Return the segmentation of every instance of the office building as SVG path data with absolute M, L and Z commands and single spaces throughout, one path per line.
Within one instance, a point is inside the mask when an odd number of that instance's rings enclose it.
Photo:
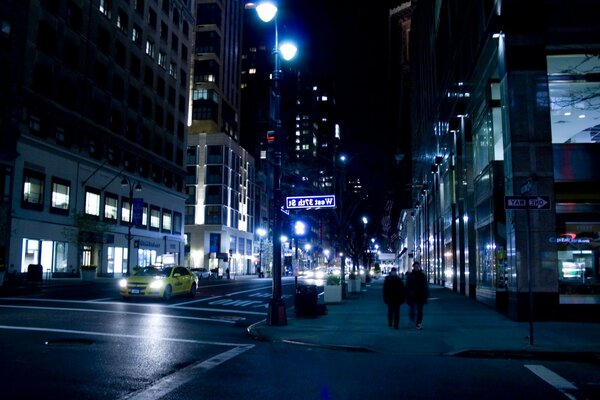
M 76 274 L 81 265 L 96 265 L 98 273 L 113 276 L 129 273 L 134 266 L 183 262 L 184 162 L 189 84 L 189 64 L 193 18 L 187 2 L 180 0 L 99 0 L 35 0 L 31 1 L 2 1 L 0 47 L 3 58 L 0 89 L 3 182 L 2 255 L 9 272 L 26 272 L 30 264 L 42 264 L 44 271 L 56 276 Z
M 186 164 L 187 169 L 185 219 L 185 234 L 189 252 L 185 264 L 193 268 L 217 269 L 221 275 L 229 268 L 231 273 L 249 274 L 255 271 L 254 241 L 255 237 L 254 204 L 255 177 L 254 158 L 240 145 L 241 57 L 242 19 L 244 3 L 236 0 L 216 1 L 195 0 L 193 5 L 196 22 L 194 29 L 195 37 L 192 62 L 190 107 L 191 111 Z

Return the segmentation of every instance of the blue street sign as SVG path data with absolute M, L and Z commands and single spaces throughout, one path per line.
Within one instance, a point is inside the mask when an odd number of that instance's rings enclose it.
M 322 195 L 320 196 L 300 196 L 286 197 L 286 209 L 295 209 L 328 208 L 336 208 L 335 195 Z
M 144 202 L 143 198 L 134 198 L 133 201 L 133 213 L 132 224 L 135 225 L 141 225 L 143 222 L 143 216 Z

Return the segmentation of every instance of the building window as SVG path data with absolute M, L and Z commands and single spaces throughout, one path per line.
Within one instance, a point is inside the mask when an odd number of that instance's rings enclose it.
M 159 207 L 151 206 L 150 211 L 150 229 L 155 230 L 161 229 L 160 228 L 160 223 L 161 215 Z
M 210 233 L 209 240 L 209 252 L 214 253 L 219 253 L 221 248 L 221 234 L 217 233 Z
M 118 197 L 113 194 L 108 193 L 105 195 L 104 210 L 104 220 L 112 222 L 116 222 L 118 217 Z
M 41 210 L 43 207 L 44 182 L 45 178 L 44 174 L 35 171 L 25 170 L 24 174 L 23 189 L 23 196 L 22 203 L 23 207 Z
M 166 59 L 166 55 L 165 53 L 161 51 L 158 56 L 158 63 L 161 67 L 166 69 L 166 63 L 167 63 Z
M 151 57 L 152 58 L 154 58 L 155 50 L 155 45 L 152 41 L 148 40 L 147 39 L 146 44 L 145 53 Z
M 168 38 L 168 25 L 163 21 L 161 21 L 161 25 L 160 34 L 161 39 L 165 41 L 163 42 L 167 42 Z
M 140 45 L 141 43 L 141 39 L 142 33 L 141 28 L 136 25 L 134 25 L 132 29 L 132 31 L 131 38 L 134 43 Z
M 133 8 L 135 9 L 138 14 L 143 15 L 144 11 L 144 0 L 133 0 Z
M 552 142 L 556 144 L 572 143 L 600 143 L 600 134 L 598 130 L 598 123 L 600 104 L 600 84 L 597 77 L 600 66 L 600 56 L 588 54 L 562 54 L 547 56 L 547 69 L 549 84 L 551 129 L 552 129 Z
M 131 220 L 132 222 L 131 206 L 131 202 L 129 198 L 127 197 L 123 197 L 121 203 L 121 223 L 124 224 L 129 224 Z
M 187 149 L 187 164 L 192 165 L 196 165 L 198 162 L 197 147 L 195 146 L 189 146 Z
M 221 206 L 209 206 L 205 207 L 205 224 L 217 225 L 221 225 Z
M 100 0 L 99 3 L 99 11 L 108 18 L 110 19 L 111 17 L 111 0 Z
M 148 23 L 152 28 L 156 30 L 157 22 L 157 15 L 155 11 L 151 8 L 150 7 L 148 14 Z
M 96 189 L 86 188 L 85 199 L 85 214 L 92 216 L 99 217 L 100 213 L 100 191 Z
M 51 207 L 51 211 L 68 214 L 69 206 L 70 186 L 70 182 L 57 178 L 52 178 L 52 190 Z
M 180 234 L 182 230 L 181 228 L 182 224 L 182 217 L 181 213 L 175 212 L 173 214 L 173 226 L 172 228 L 173 234 Z
M 211 165 L 206 167 L 206 184 L 223 184 L 223 170 L 222 166 L 215 165 Z
M 173 227 L 172 226 L 172 212 L 169 210 L 163 210 L 162 215 L 162 231 L 171 232 Z
M 194 225 L 195 223 L 195 206 L 185 206 L 185 225 Z
M 127 33 L 128 29 L 128 17 L 126 13 L 123 10 L 119 9 L 117 17 L 117 23 L 116 21 L 117 26 L 122 32 Z
M 169 75 L 175 79 L 177 79 L 177 66 L 175 63 L 171 62 L 169 65 Z

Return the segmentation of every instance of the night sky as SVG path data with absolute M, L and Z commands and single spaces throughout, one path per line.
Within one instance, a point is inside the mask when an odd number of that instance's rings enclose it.
M 345 151 L 354 158 L 348 168 L 349 173 L 358 175 L 376 204 L 370 208 L 383 209 L 383 197 L 390 186 L 387 174 L 395 148 L 390 143 L 390 133 L 387 125 L 385 90 L 387 86 L 387 69 L 388 2 L 379 0 L 361 3 L 335 0 L 285 0 L 279 3 L 281 12 L 279 22 L 283 36 L 287 32 L 303 39 L 299 44 L 299 57 L 309 71 L 333 75 L 336 83 L 336 98 Z

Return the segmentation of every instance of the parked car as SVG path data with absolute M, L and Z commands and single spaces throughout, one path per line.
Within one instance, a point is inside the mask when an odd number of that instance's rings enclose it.
M 213 274 L 205 268 L 192 268 L 191 271 L 197 276 L 199 280 L 204 279 L 209 279 L 213 277 Z
M 171 266 L 163 268 L 149 267 L 144 267 L 137 270 L 132 276 L 123 279 L 119 281 L 120 293 L 123 298 L 132 298 L 137 297 L 144 298 L 153 297 L 168 300 L 173 296 L 178 295 L 187 295 L 194 297 L 197 291 L 198 277 L 188 269 L 182 266 Z

